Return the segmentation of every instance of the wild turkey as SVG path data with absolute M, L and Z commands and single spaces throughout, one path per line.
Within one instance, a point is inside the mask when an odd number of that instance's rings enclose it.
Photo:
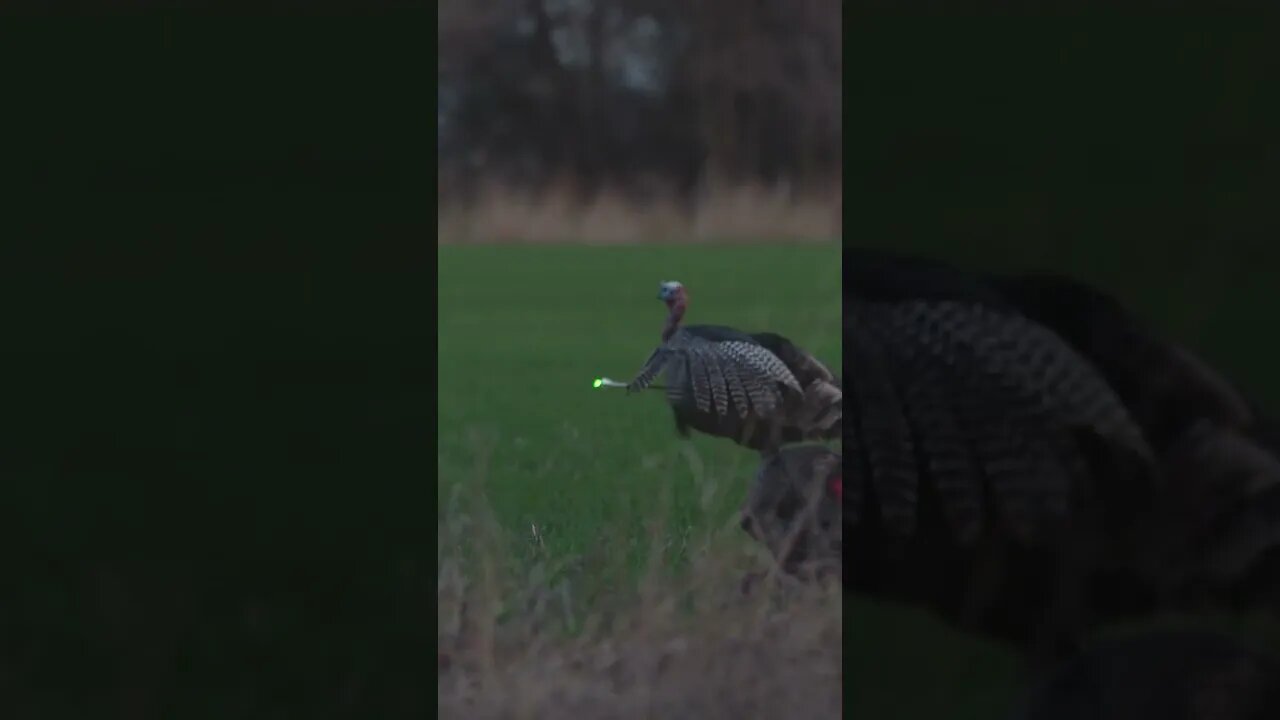
M 771 452 L 784 443 L 815 439 L 833 439 L 841 437 L 842 392 L 839 380 L 823 364 L 784 337 L 773 333 L 745 333 L 728 327 L 712 325 L 681 326 L 690 297 L 681 282 L 661 282 L 659 296 L 670 309 L 661 335 L 662 345 L 655 349 L 627 388 L 628 393 L 646 389 L 661 373 L 665 373 L 667 399 L 673 410 L 677 432 L 686 437 L 691 428 L 710 435 L 724 437 L 761 452 Z
M 1067 279 L 1045 274 L 1010 276 L 962 272 L 943 264 L 884 253 L 845 251 L 845 375 L 855 406 L 845 430 L 844 533 L 851 534 L 844 577 L 845 587 L 875 596 L 927 603 L 955 623 L 1030 648 L 1065 652 L 1096 623 L 1173 607 L 1204 608 L 1273 602 L 1280 544 L 1280 463 L 1256 413 L 1229 384 L 1183 348 L 1158 340 L 1105 295 Z

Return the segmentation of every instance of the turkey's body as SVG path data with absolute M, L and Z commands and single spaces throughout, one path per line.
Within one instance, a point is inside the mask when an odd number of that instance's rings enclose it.
M 842 392 L 839 381 L 824 365 L 785 338 L 773 333 L 748 334 L 728 327 L 713 325 L 680 326 L 686 295 L 679 283 L 663 284 L 671 310 L 662 345 L 655 350 L 628 386 L 629 391 L 643 390 L 662 375 L 678 433 L 687 435 L 690 429 L 728 439 L 758 451 L 772 452 L 785 443 L 814 439 L 833 439 L 841 437 Z
M 754 450 L 767 450 L 783 444 L 812 439 L 839 439 L 841 432 L 839 424 L 842 398 L 837 380 L 802 363 L 817 364 L 811 357 L 778 335 L 767 335 L 776 345 L 787 348 L 804 360 L 791 367 L 772 349 L 759 341 L 760 335 L 738 333 L 722 327 L 692 326 L 678 332 L 669 346 L 674 357 L 665 362 L 667 392 L 678 432 L 686 436 L 690 428 L 711 435 L 728 438 Z M 707 341 L 706 337 L 735 337 L 739 339 Z
M 849 424 L 844 425 L 846 587 L 872 595 L 926 603 L 957 624 L 1023 645 L 1065 650 L 1093 624 L 1186 603 L 1190 586 L 1202 587 L 1222 605 L 1272 546 L 1280 546 L 1280 533 L 1234 530 L 1236 538 L 1212 547 L 1238 560 L 1237 569 L 1208 581 L 1210 551 L 1196 544 L 1243 499 L 1258 497 L 1280 479 L 1273 450 L 1260 441 L 1251 412 L 1226 383 L 1179 348 L 1157 341 L 1101 293 L 1053 276 L 1000 277 L 969 274 L 938 264 L 875 253 L 845 251 L 845 384 L 854 401 Z

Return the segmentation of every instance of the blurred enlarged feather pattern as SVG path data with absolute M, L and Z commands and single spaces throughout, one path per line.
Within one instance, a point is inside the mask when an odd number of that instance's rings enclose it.
M 846 586 L 884 598 L 924 602 L 963 626 L 1022 645 L 1058 653 L 1096 624 L 1151 612 L 1261 609 L 1280 615 L 1280 434 L 1233 385 L 1186 349 L 1158 338 L 1107 296 L 1085 285 L 1053 275 L 1001 276 L 964 272 L 928 261 L 846 249 L 844 339 L 854 406 L 845 437 L 844 523 L 855 539 L 847 549 L 858 571 L 845 575 Z
M 855 335 L 849 349 L 852 372 L 852 389 L 857 406 L 860 449 L 865 455 L 871 483 L 883 522 L 896 533 L 909 534 L 915 530 L 918 472 L 911 434 L 891 374 L 885 348 L 873 333 L 864 332 Z
M 860 302 L 851 316 L 846 337 L 851 346 L 863 452 L 867 455 L 873 484 L 888 526 L 910 533 L 920 482 L 928 482 L 959 538 L 972 539 L 994 509 L 1005 527 L 1029 541 L 1046 518 L 1068 514 L 1072 477 L 1084 465 L 1072 437 L 1079 429 L 1091 430 L 1148 454 L 1142 434 L 1108 385 L 1085 360 L 1051 332 L 1015 315 L 1003 314 L 974 303 L 944 301 Z

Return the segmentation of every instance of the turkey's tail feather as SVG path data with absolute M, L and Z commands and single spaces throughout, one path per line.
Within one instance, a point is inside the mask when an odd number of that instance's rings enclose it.
M 651 386 L 659 373 L 666 373 L 667 398 L 676 415 L 676 431 L 684 437 L 692 429 L 727 439 L 758 451 L 773 452 L 786 443 L 817 439 L 836 439 L 842 435 L 842 393 L 839 380 L 818 361 L 783 337 L 772 333 L 749 335 L 717 326 L 691 326 L 677 331 L 666 344 L 653 353 L 627 388 L 634 392 Z

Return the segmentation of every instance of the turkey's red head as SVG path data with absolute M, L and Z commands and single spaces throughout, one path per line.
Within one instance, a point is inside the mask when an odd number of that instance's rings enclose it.
M 661 283 L 658 298 L 664 301 L 670 309 L 678 305 L 686 305 L 688 296 L 687 292 L 683 285 L 677 281 L 666 281 Z
M 663 331 L 662 338 L 664 342 L 670 338 L 680 323 L 688 304 L 688 295 L 683 285 L 677 281 L 666 281 L 661 283 L 658 298 L 664 301 L 669 309 L 669 315 Z

